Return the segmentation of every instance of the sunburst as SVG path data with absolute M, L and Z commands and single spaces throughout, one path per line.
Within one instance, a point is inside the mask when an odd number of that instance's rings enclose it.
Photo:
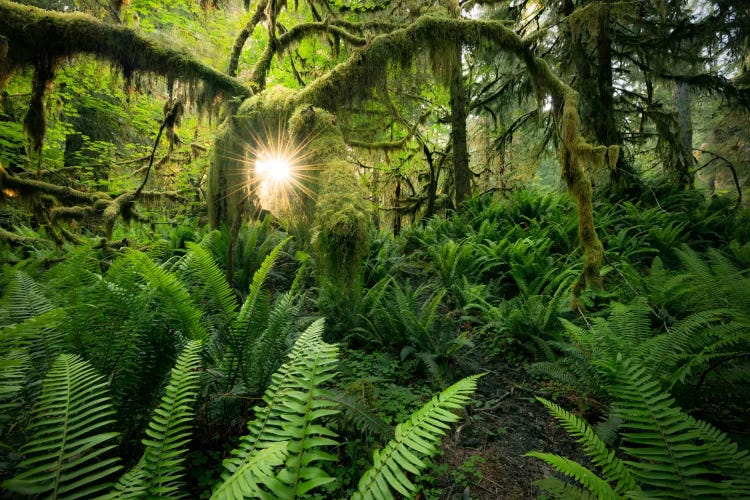
M 256 200 L 262 207 L 277 216 L 285 217 L 302 215 L 300 209 L 304 210 L 305 200 L 317 198 L 312 188 L 322 167 L 314 162 L 316 135 L 308 136 L 301 140 L 295 138 L 288 132 L 284 122 L 280 119 L 278 125 L 270 127 L 262 125 L 260 129 L 251 130 L 246 128 L 243 132 L 248 139 L 246 149 L 242 151 L 226 151 L 222 153 L 223 157 L 234 162 L 239 168 L 232 168 L 230 175 L 230 183 L 233 187 L 224 196 L 229 197 L 239 195 Z

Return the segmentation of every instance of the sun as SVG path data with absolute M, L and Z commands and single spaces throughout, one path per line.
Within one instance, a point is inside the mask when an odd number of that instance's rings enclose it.
M 279 154 L 263 153 L 257 157 L 255 164 L 255 171 L 258 177 L 264 180 L 268 180 L 272 183 L 286 183 L 290 181 L 292 177 L 292 167 L 291 160 L 287 157 Z

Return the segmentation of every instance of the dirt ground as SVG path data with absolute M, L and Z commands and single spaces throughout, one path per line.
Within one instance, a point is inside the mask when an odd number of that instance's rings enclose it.
M 555 421 L 541 404 L 534 399 L 535 395 L 550 398 L 549 391 L 517 369 L 509 367 L 497 367 L 481 379 L 475 397 L 478 402 L 467 411 L 467 418 L 447 436 L 443 440 L 441 462 L 447 465 L 447 472 L 437 479 L 441 499 L 472 499 L 487 500 L 536 498 L 539 492 L 533 482 L 553 474 L 553 470 L 540 460 L 522 456 L 529 451 L 553 452 L 586 463 L 585 457 L 575 441 L 566 432 L 555 425 Z M 480 459 L 471 458 L 478 455 Z

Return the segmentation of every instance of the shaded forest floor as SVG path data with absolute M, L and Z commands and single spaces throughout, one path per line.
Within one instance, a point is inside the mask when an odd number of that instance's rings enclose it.
M 551 388 L 527 376 L 520 367 L 500 363 L 485 367 L 488 373 L 480 382 L 473 405 L 468 408 L 465 420 L 443 439 L 442 456 L 436 460 L 448 470 L 437 478 L 431 492 L 437 499 L 479 499 L 483 500 L 536 498 L 539 492 L 535 482 L 553 474 L 551 467 L 540 461 L 523 455 L 530 451 L 546 451 L 573 458 L 581 463 L 588 462 L 575 441 L 564 431 L 557 426 L 547 410 L 535 400 L 535 395 L 549 397 Z

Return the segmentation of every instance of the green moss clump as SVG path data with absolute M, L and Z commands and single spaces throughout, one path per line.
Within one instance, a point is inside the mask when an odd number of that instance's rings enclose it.
M 351 165 L 343 160 L 336 160 L 327 165 L 321 177 L 322 192 L 319 196 L 314 219 L 313 234 L 313 246 L 318 264 L 326 277 L 349 290 L 360 275 L 361 264 L 369 248 L 371 238 L 372 218 L 361 188 Z

